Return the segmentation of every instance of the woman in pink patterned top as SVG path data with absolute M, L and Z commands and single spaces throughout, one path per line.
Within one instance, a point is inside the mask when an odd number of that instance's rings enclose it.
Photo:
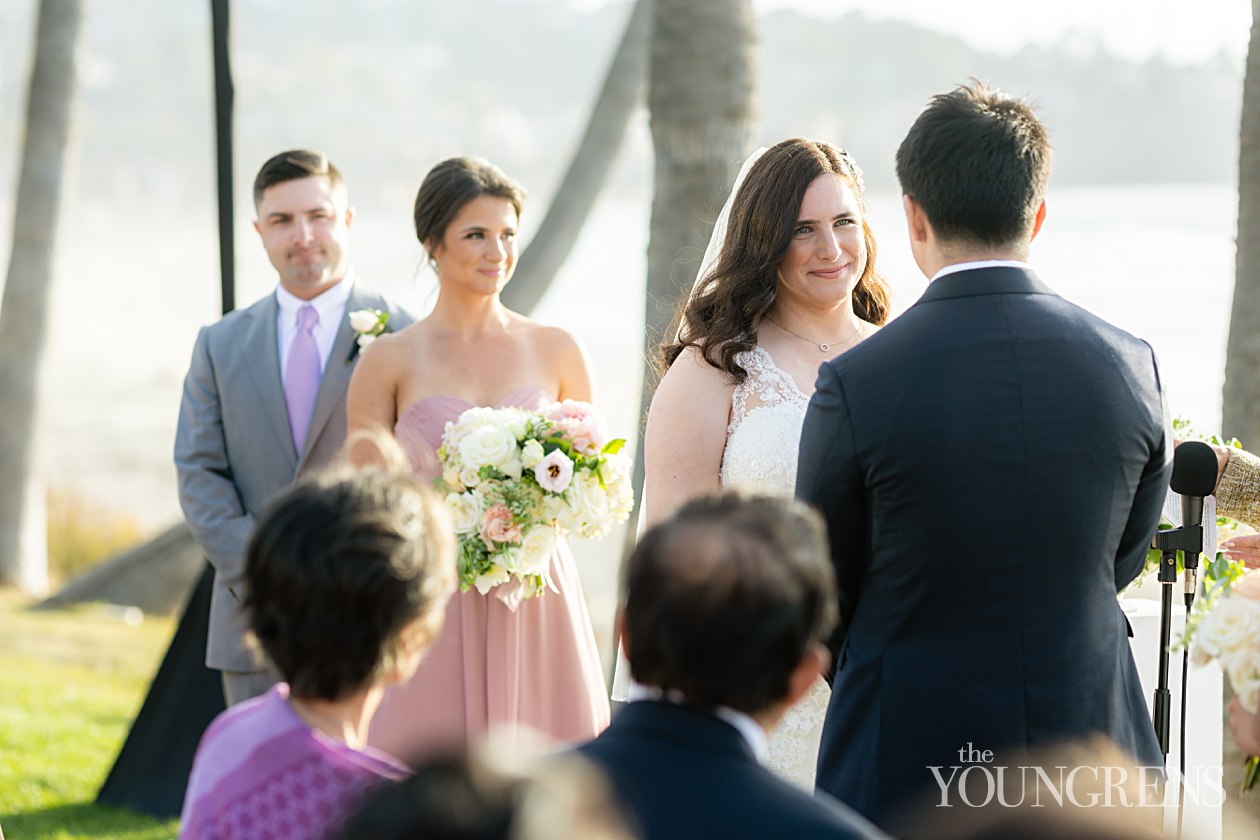
M 181 837 L 201 840 L 267 837 L 288 840 L 314 840 L 332 835 L 368 788 L 383 781 L 403 779 L 410 771 L 394 757 L 366 746 L 367 730 L 387 685 L 408 679 L 440 627 L 455 582 L 451 527 L 444 509 L 422 479 L 373 468 L 348 478 L 332 478 L 297 486 L 271 508 L 258 525 L 246 556 L 245 605 L 253 635 L 285 681 L 263 696 L 230 708 L 213 722 L 202 739 L 192 769 L 181 819 Z

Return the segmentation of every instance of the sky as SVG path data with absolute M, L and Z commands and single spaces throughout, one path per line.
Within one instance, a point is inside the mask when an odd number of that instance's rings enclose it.
M 1026 5 L 995 0 L 794 0 L 753 0 L 754 8 L 763 13 L 787 6 L 821 16 L 838 16 L 857 10 L 874 19 L 900 19 L 953 34 L 972 45 L 996 51 L 1014 51 L 1029 43 L 1052 44 L 1066 36 L 1096 39 L 1113 55 L 1141 62 L 1158 54 L 1178 63 L 1203 61 L 1223 50 L 1237 61 L 1245 56 L 1251 19 L 1251 0 L 1047 0 Z M 569 0 L 575 6 L 587 8 L 621 0 Z

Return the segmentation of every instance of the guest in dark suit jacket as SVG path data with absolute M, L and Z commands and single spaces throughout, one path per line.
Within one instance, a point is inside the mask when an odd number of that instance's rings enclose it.
M 989 762 L 1000 762 L 1004 751 L 1103 732 L 1144 766 L 1163 765 L 1115 594 L 1139 573 L 1168 488 L 1170 464 L 1159 374 L 1150 346 L 1057 296 L 1024 261 L 1043 220 L 1051 154 L 1046 131 L 1026 104 L 977 83 L 934 98 L 903 141 L 896 158 L 913 254 L 931 283 L 919 302 L 870 339 L 822 367 L 801 437 L 798 496 L 818 506 L 827 521 L 843 622 L 830 641 L 836 665 L 816 784 L 891 831 L 902 800 L 925 791 L 947 795 L 932 766 L 948 781 L 952 770 L 991 751 Z
M 758 763 L 768 734 L 789 707 L 806 693 L 829 659 L 822 642 L 837 620 L 821 520 L 804 506 L 791 499 L 741 496 L 732 493 L 694 501 L 644 535 L 624 569 L 624 606 L 617 619 L 631 672 L 641 689 L 605 732 L 579 750 L 604 768 L 628 812 L 639 821 L 645 840 L 719 837 L 729 840 L 772 838 L 876 838 L 884 835 L 826 794 L 814 797 L 781 780 Z
M 387 327 L 394 330 L 412 322 L 408 315 L 356 283 L 349 265 L 349 238 L 353 212 L 340 171 L 321 153 L 295 149 L 274 156 L 263 165 L 254 182 L 255 226 L 280 279 L 277 290 L 248 308 L 228 314 L 198 334 L 183 392 L 174 450 L 180 500 L 189 527 L 215 570 L 206 665 L 222 672 L 225 698 L 230 705 L 263 693 L 280 677 L 255 658 L 244 642 L 243 579 L 246 545 L 265 504 L 295 481 L 330 463 L 340 454 L 346 438 L 346 392 L 357 356 L 358 338 L 347 316 L 358 309 L 388 311 Z M 300 324 L 314 310 L 313 323 Z

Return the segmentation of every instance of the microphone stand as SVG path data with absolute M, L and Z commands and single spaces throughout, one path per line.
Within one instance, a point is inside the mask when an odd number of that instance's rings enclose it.
M 1166 765 L 1169 748 L 1171 698 L 1168 686 L 1169 651 L 1171 631 L 1172 605 L 1172 585 L 1176 582 L 1177 574 L 1176 556 L 1178 551 L 1185 551 L 1187 572 L 1186 584 L 1187 588 L 1186 601 L 1188 607 L 1194 596 L 1192 580 L 1198 563 L 1198 554 L 1202 548 L 1203 532 L 1202 524 L 1157 531 L 1152 546 L 1161 552 L 1158 577 L 1161 587 L 1161 633 L 1160 637 L 1158 683 L 1154 693 L 1153 714 L 1153 723 Z

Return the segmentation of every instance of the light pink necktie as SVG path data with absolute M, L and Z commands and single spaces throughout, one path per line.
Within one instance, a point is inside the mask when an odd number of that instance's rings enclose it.
M 295 450 L 298 454 L 302 452 L 312 413 L 321 376 L 321 365 L 318 348 L 313 331 L 319 320 L 317 311 L 309 303 L 300 307 L 297 312 L 297 331 L 291 343 L 287 359 L 284 386 L 286 403 Z

